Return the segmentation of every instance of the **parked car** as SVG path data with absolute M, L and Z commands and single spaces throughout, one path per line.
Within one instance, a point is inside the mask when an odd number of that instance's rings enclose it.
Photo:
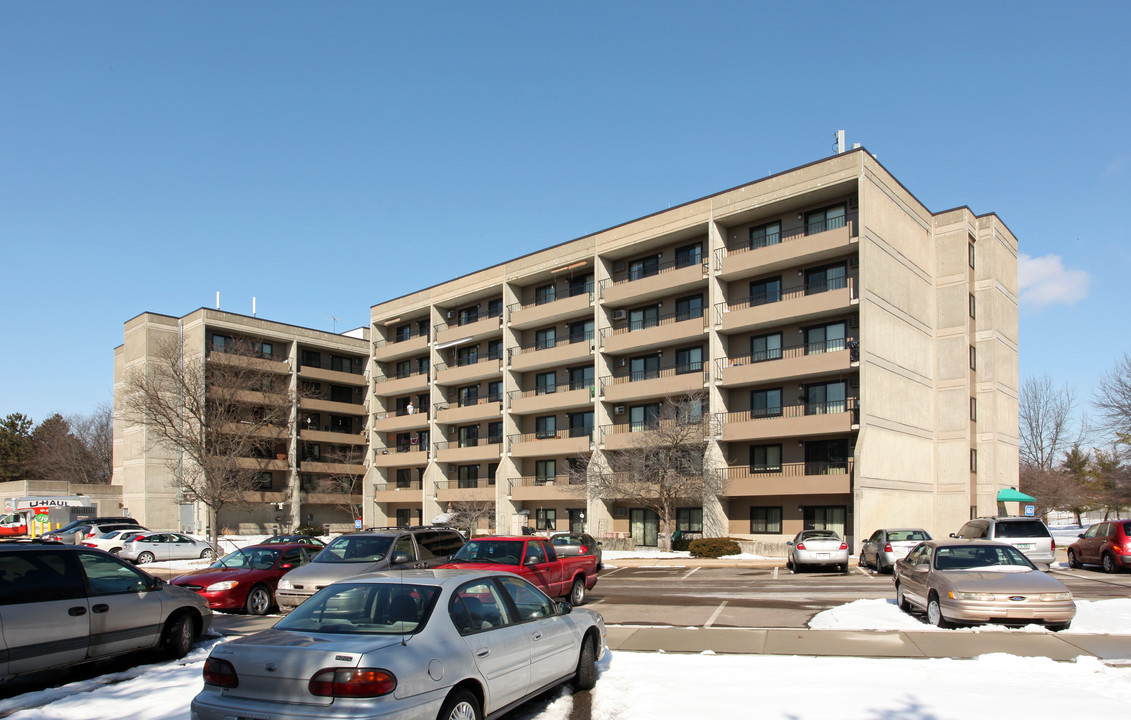
M 275 595 L 280 611 L 288 613 L 319 590 L 338 580 L 358 574 L 378 571 L 429 568 L 444 564 L 464 543 L 464 537 L 449 527 L 421 527 L 381 529 L 342 535 L 333 540 L 308 564 L 288 572 L 279 582 Z
M 929 624 L 944 628 L 959 624 L 999 623 L 1017 625 L 1042 624 L 1054 630 L 1069 628 L 1076 610 L 1071 593 L 1065 585 L 1033 564 L 1021 551 L 1004 543 L 980 540 L 932 540 L 920 544 L 905 558 L 897 561 L 893 575 L 897 605 L 908 613 L 914 608 L 925 610 Z
M 286 534 L 269 537 L 260 544 L 296 544 L 311 545 L 320 547 L 324 547 L 326 543 L 317 537 L 299 534 Z
M 924 529 L 877 529 L 862 546 L 859 554 L 858 563 L 860 567 L 871 567 L 877 572 L 892 571 L 897 560 L 903 558 L 920 542 L 933 539 Z
M 1094 524 L 1085 532 L 1078 535 L 1079 539 L 1068 547 L 1067 552 L 1070 567 L 1079 568 L 1086 564 L 1101 565 L 1106 573 L 1114 573 L 1121 569 L 1131 569 L 1131 520 L 1114 520 Z
M 470 572 L 455 570 L 408 570 L 350 578 L 322 589 L 269 630 L 215 645 L 203 667 L 204 688 L 190 704 L 193 720 L 220 720 L 236 717 L 306 720 L 317 718 L 478 720 L 498 714 L 569 680 L 579 689 L 588 690 L 596 683 L 595 663 L 603 656 L 607 634 L 600 614 L 553 601 L 520 577 L 506 572 Z
M 93 661 L 115 655 L 159 646 L 176 658 L 186 655 L 194 642 L 211 627 L 212 612 L 199 596 L 155 578 L 104 552 L 79 546 L 33 543 L 0 544 L 0 679 Z
M 596 558 L 590 555 L 558 557 L 554 545 L 545 538 L 530 536 L 495 536 L 472 539 L 459 550 L 444 567 L 456 567 L 464 569 L 503 570 L 520 575 L 534 584 L 549 597 L 565 597 L 574 605 L 582 605 L 588 590 L 593 588 L 597 581 Z
M 138 527 L 123 529 L 112 529 L 96 534 L 88 535 L 81 545 L 103 550 L 113 555 L 119 555 L 124 543 L 133 537 L 148 531 L 147 529 Z
M 213 610 L 241 610 L 253 615 L 265 615 L 275 604 L 275 591 L 279 580 L 285 573 L 306 563 L 321 551 L 320 547 L 304 544 L 264 544 L 239 549 L 217 560 L 207 568 L 176 577 L 170 583 L 188 589 L 201 595 Z
M 202 558 L 207 559 L 215 556 L 215 550 L 209 542 L 179 533 L 169 532 L 147 532 L 135 536 L 123 545 L 118 556 L 139 564 L 146 564 L 150 562 Z
M 563 557 L 588 554 L 595 556 L 598 571 L 603 567 L 602 556 L 602 544 L 590 535 L 585 533 L 558 533 L 550 535 L 550 539 L 558 556 Z
M 1009 544 L 1021 551 L 1032 561 L 1043 569 L 1048 570 L 1055 558 L 1055 542 L 1045 523 L 1038 518 L 996 516 L 998 517 L 981 517 L 969 521 L 956 533 L 950 534 L 951 538 L 993 540 Z
M 71 544 L 81 544 L 87 536 L 101 534 L 111 530 L 132 528 L 145 529 L 135 520 L 128 517 L 97 517 L 76 520 L 56 530 L 45 532 L 40 536 L 42 540 Z
M 794 572 L 801 572 L 803 568 L 812 567 L 835 566 L 840 572 L 848 572 L 849 551 L 847 544 L 835 531 L 811 529 L 799 532 L 792 541 L 788 541 L 787 568 Z

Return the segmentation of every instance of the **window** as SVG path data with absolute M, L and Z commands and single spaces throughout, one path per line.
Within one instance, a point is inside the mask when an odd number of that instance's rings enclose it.
M 969 365 L 971 370 L 977 370 L 976 352 L 976 348 L 973 346 L 969 346 Z
M 844 350 L 846 346 L 846 323 L 844 321 L 805 329 L 805 351 L 806 355 L 819 354 Z
M 541 305 L 550 303 L 556 300 L 556 293 L 555 284 L 549 284 L 540 286 L 535 289 L 535 305 Z
M 588 366 L 569 368 L 569 374 L 570 390 L 576 390 L 586 388 L 592 388 L 594 385 L 594 367 L 590 365 Z
M 335 371 L 347 373 L 359 373 L 361 370 L 359 361 L 353 358 L 331 355 L 331 369 Z
M 457 366 L 464 366 L 476 364 L 478 361 L 478 344 L 459 348 L 457 352 Z
M 512 599 L 521 621 L 525 621 L 550 617 L 556 614 L 553 602 L 544 594 L 528 582 L 520 578 L 512 576 L 498 578 L 508 594 Z
M 571 297 L 592 291 L 593 283 L 593 275 L 590 273 L 571 277 L 569 281 L 569 296 Z
M 970 420 L 973 422 L 977 420 L 977 406 L 976 397 L 970 397 Z
M 353 433 L 353 418 L 348 416 L 331 415 L 329 418 L 329 427 L 331 432 L 346 433 Z
M 497 298 L 488 301 L 488 305 L 487 316 L 492 318 L 497 317 L 502 317 L 503 307 L 503 302 L 501 298 Z
M 781 276 L 756 281 L 751 282 L 749 304 L 755 306 L 781 301 Z
M 535 485 L 544 485 L 548 481 L 553 481 L 556 476 L 556 460 L 540 460 L 535 462 Z
M 546 509 L 540 507 L 536 512 L 536 530 L 556 530 L 557 517 L 556 513 L 556 509 L 550 508 Z M 528 556 L 530 555 L 532 548 L 538 548 L 537 552 L 541 552 L 542 546 L 539 542 L 528 543 L 527 552 Z M 543 556 L 542 562 L 545 561 Z
M 457 431 L 458 443 L 458 447 L 462 448 L 469 447 L 473 447 L 478 445 L 479 435 L 479 425 L 460 426 Z
M 629 262 L 628 267 L 628 280 L 632 281 L 656 275 L 659 271 L 659 255 L 654 255 L 649 257 L 637 259 Z
M 489 340 L 487 344 L 488 356 L 489 360 L 501 360 L 503 353 L 503 340 Z
M 270 490 L 272 486 L 272 476 L 270 472 L 262 472 L 256 474 L 253 479 L 253 489 L 260 490 Z
M 537 417 L 535 422 L 536 430 L 535 434 L 537 439 L 544 439 L 555 438 L 557 433 L 556 424 L 556 416 L 541 416 Z
M 511 620 L 508 605 L 493 582 L 476 580 L 458 589 L 449 607 L 449 613 L 453 624 L 462 636 L 489 630 L 510 624 Z
M 495 485 L 497 476 L 497 472 L 499 464 L 498 462 L 493 462 L 488 464 L 488 485 Z M 493 519 L 489 523 L 489 527 L 495 527 Z M 492 518 L 493 516 L 493 509 L 492 511 Z
M 427 374 L 429 369 L 429 360 L 427 356 L 423 357 L 417 359 L 417 374 Z
M 815 415 L 841 413 L 846 411 L 846 397 L 847 385 L 845 381 L 831 381 L 833 382 L 810 384 L 805 386 L 805 415 Z
M 804 529 L 831 530 L 837 533 L 841 538 L 845 538 L 846 506 L 812 506 L 803 508 L 803 515 Z
M 805 295 L 811 295 L 839 289 L 847 288 L 847 266 L 844 262 L 805 271 Z
M 805 220 L 805 235 L 811 235 L 846 226 L 846 207 L 844 203 L 835 205 L 806 213 Z
M 751 340 L 750 350 L 751 362 L 760 362 L 782 358 L 782 334 L 779 332 L 765 335 L 752 337 Z
M 224 335 L 214 334 L 211 341 L 211 347 L 213 351 L 222 352 L 232 352 L 234 343 L 233 338 Z
M 587 436 L 592 432 L 593 422 L 593 411 L 585 411 L 569 414 L 568 419 L 570 437 L 580 437 Z
M 977 473 L 977 449 L 970 449 L 970 473 Z
M 749 245 L 751 249 L 756 249 L 778 244 L 781 242 L 781 226 L 780 222 L 775 222 L 751 228 L 749 237 L 750 241 Z
M 554 370 L 553 372 L 540 373 L 536 375 L 536 386 L 535 391 L 536 395 L 541 395 L 552 394 L 556 392 L 556 380 L 557 374 Z
M 479 317 L 479 306 L 475 305 L 460 310 L 458 314 L 458 325 L 461 326 L 467 325 L 478 321 Z
M 354 393 L 354 388 L 343 386 L 330 385 L 330 400 L 334 402 L 353 403 Z
M 502 399 L 502 381 L 490 381 L 488 384 L 488 402 L 500 402 Z
M 411 469 L 406 468 L 397 469 L 396 473 L 395 486 L 403 489 L 411 487 Z
M 844 439 L 821 441 L 811 441 L 805 442 L 805 475 L 828 475 L 843 474 L 847 472 L 849 450 L 848 441 Z
M 262 342 L 257 343 L 256 354 L 260 357 L 270 359 L 273 357 L 273 347 L 272 343 Z
M 971 269 L 975 269 L 975 247 L 974 240 L 971 236 L 968 246 L 968 264 Z
M 591 320 L 573 322 L 569 326 L 569 339 L 570 343 L 578 343 L 593 339 L 594 335 L 594 322 Z
M 676 508 L 676 530 L 683 532 L 702 532 L 703 528 L 702 523 L 702 507 Z
M 458 467 L 458 488 L 465 489 L 475 488 L 478 486 L 479 472 L 479 465 L 462 465 Z
M 123 594 L 134 594 L 144 591 L 148 585 L 146 578 L 139 572 L 127 566 L 121 561 L 104 554 L 86 553 L 79 553 L 78 556 L 87 577 L 89 585 L 89 596 Z
M 774 388 L 776 389 L 756 390 L 751 392 L 751 415 L 753 418 L 776 417 L 780 417 L 783 411 L 782 406 L 782 388 Z
M 750 470 L 755 473 L 772 472 L 780 472 L 782 469 L 781 459 L 782 453 L 782 447 L 779 443 L 774 445 L 758 445 L 750 447 Z
M 703 349 L 701 345 L 696 347 L 680 349 L 676 351 L 676 367 L 675 369 L 677 374 L 686 374 L 696 372 L 701 372 L 703 369 Z
M 750 507 L 750 532 L 764 534 L 780 534 L 782 531 L 782 507 Z
M 656 354 L 631 358 L 629 364 L 629 382 L 635 382 L 648 379 L 654 379 L 659 377 L 659 366 L 660 356 Z
M 397 527 L 404 527 L 406 528 L 411 526 L 411 509 L 407 508 L 396 509 L 396 518 L 395 523 Z
M 655 428 L 658 424 L 661 407 L 660 402 L 655 404 L 632 406 L 629 411 L 630 432 L 639 432 Z
M 429 320 L 426 318 L 417 321 L 417 335 L 430 340 L 430 331 Z
M 691 319 L 703 317 L 703 296 L 702 298 L 702 294 L 680 298 L 676 300 L 676 321 L 680 322 Z
M 540 350 L 554 348 L 556 345 L 556 328 L 545 328 L 536 331 L 535 336 L 535 349 Z
M 972 292 L 969 296 L 969 314 L 970 318 L 975 319 L 976 317 L 976 305 L 975 296 Z
M 703 263 L 702 248 L 702 242 L 686 245 L 675 249 L 675 268 L 682 268 Z
M 503 423 L 500 421 L 493 421 L 488 424 L 488 444 L 501 444 L 503 439 Z
M 653 305 L 651 306 L 629 310 L 629 319 L 628 328 L 629 332 L 633 332 L 657 326 L 659 321 L 659 305 Z
M 394 331 L 393 342 L 401 342 L 406 341 L 411 338 L 411 326 L 407 324 L 396 327 Z
M 458 407 L 464 407 L 478 404 L 479 392 L 479 385 L 472 385 L 459 388 L 457 392 L 458 394 Z
M 306 367 L 321 368 L 321 354 L 317 351 L 304 349 L 302 352 L 302 365 Z

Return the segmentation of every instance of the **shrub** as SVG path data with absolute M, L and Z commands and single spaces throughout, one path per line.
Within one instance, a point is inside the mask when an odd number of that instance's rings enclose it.
M 323 528 L 310 525 L 301 525 L 295 528 L 294 534 L 307 535 L 316 537 L 321 535 L 323 531 Z
M 688 551 L 692 539 L 685 536 L 677 539 L 673 539 L 672 544 L 672 551 Z
M 692 557 L 713 558 L 741 553 L 741 549 L 735 541 L 729 538 L 701 538 L 690 542 L 688 548 Z

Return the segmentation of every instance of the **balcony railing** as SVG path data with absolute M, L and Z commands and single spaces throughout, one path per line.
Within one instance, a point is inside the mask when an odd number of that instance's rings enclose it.
M 452 322 L 442 322 L 432 327 L 435 333 L 439 333 L 450 328 L 461 327 L 468 326 L 481 321 L 488 320 L 493 318 L 497 319 L 500 325 L 502 324 L 501 310 L 499 314 L 489 314 L 477 315 L 473 318 L 468 318 L 465 322 L 457 318 Z
M 508 311 L 515 312 L 524 309 L 541 306 L 587 293 L 592 297 L 594 287 L 594 283 L 590 281 L 579 287 L 573 286 L 567 282 L 559 282 L 554 284 L 554 290 L 551 296 L 534 297 L 528 300 L 514 303 L 508 306 Z
M 383 374 L 374 375 L 374 380 L 376 383 L 380 383 L 392 380 L 400 380 L 428 374 L 428 369 L 418 370 L 420 369 L 404 373 L 396 373 L 390 376 Z
M 649 264 L 641 267 L 631 268 L 621 271 L 614 272 L 610 278 L 601 281 L 600 288 L 603 297 L 605 289 L 612 286 L 636 281 L 696 265 L 702 265 L 705 272 L 709 267 L 701 255 L 700 256 L 688 259 L 673 260 L 660 263 Z
M 549 395 L 577 390 L 592 389 L 596 383 L 590 378 L 589 380 L 575 383 L 564 383 L 560 385 L 546 386 L 541 386 L 529 389 L 524 389 L 509 391 L 507 395 L 510 400 L 521 398 Z
M 682 426 L 694 427 L 701 423 L 703 424 L 703 433 L 693 432 L 686 432 L 672 433 L 672 437 L 684 437 L 690 440 L 707 437 L 709 429 L 707 422 L 708 416 L 704 414 L 701 419 L 686 423 L 678 423 L 673 420 L 662 420 L 652 419 L 614 423 L 610 425 L 604 425 L 600 427 L 602 439 L 608 435 L 616 435 L 628 433 L 646 433 L 661 430 L 671 432 L 676 428 Z
M 612 330 L 612 335 L 619 335 L 691 320 L 703 318 L 704 314 L 702 308 L 684 312 L 679 312 L 641 320 L 625 320 L 614 323 Z
M 450 364 L 442 362 L 437 363 L 433 366 L 436 373 L 450 368 L 461 367 L 469 367 L 477 364 L 491 362 L 499 362 L 502 358 L 502 353 L 501 349 L 482 355 L 477 355 L 473 357 L 467 357 L 458 359 L 454 364 Z
M 859 398 L 848 398 L 843 400 L 809 403 L 762 408 L 754 410 L 715 414 L 716 420 L 721 423 L 745 422 L 749 421 L 837 414 L 848 412 L 853 413 L 853 423 L 858 425 L 859 413 Z
M 427 419 L 429 413 L 427 408 L 415 408 L 411 413 L 406 409 L 402 408 L 391 412 L 381 411 L 373 414 L 374 420 L 383 420 L 392 417 L 415 416 L 420 416 Z
M 489 435 L 483 438 L 449 441 L 440 441 L 432 444 L 435 451 L 445 450 L 451 448 L 464 448 L 481 447 L 501 444 L 503 440 L 502 434 L 498 435 Z
M 721 322 L 725 313 L 737 311 L 768 304 L 848 288 L 852 298 L 856 298 L 856 277 L 850 276 L 833 278 L 823 281 L 812 281 L 776 291 L 770 291 L 757 294 L 729 302 L 717 303 L 715 306 L 717 322 Z
M 392 337 L 385 340 L 376 340 L 374 343 L 374 348 L 382 348 L 389 345 L 407 341 L 419 337 L 424 337 L 430 340 L 430 336 L 426 329 L 422 332 L 418 327 L 412 327 L 408 333 Z
M 552 485 L 567 486 L 584 486 L 586 483 L 584 475 L 574 476 L 567 474 L 547 476 L 523 476 L 510 480 L 510 487 L 532 487 Z
M 671 365 L 662 368 L 624 372 L 602 377 L 600 387 L 603 394 L 608 384 L 617 385 L 648 380 L 698 373 L 702 373 L 704 382 L 709 381 L 709 373 L 704 369 L 702 361 L 678 365 Z
M 553 348 L 562 345 L 592 341 L 594 337 L 594 331 L 584 331 L 586 332 L 571 333 L 561 338 L 556 338 L 552 340 L 546 340 L 513 347 L 509 349 L 511 356 L 519 355 L 528 352 L 534 352 Z
M 774 348 L 756 353 L 728 358 L 720 358 L 715 361 L 720 372 L 726 368 L 766 362 L 783 359 L 794 359 L 805 356 L 836 352 L 841 350 L 848 349 L 852 351 L 851 361 L 857 360 L 859 345 L 855 338 L 839 338 L 821 341 L 782 348 Z
M 422 485 L 421 481 L 415 480 L 405 482 L 400 482 L 378 483 L 374 484 L 374 490 L 377 492 L 403 490 L 418 490 L 422 489 Z
M 783 463 L 773 466 L 753 466 L 747 465 L 727 467 L 723 469 L 726 479 L 732 480 L 763 477 L 768 479 L 786 477 L 796 477 L 845 474 L 851 472 L 853 464 L 851 458 L 839 461 L 822 461 Z
M 493 487 L 497 484 L 494 478 L 464 478 L 452 477 L 450 472 L 448 480 L 437 481 L 433 482 L 437 490 L 472 489 L 479 489 Z
M 832 230 L 848 226 L 852 228 L 849 234 L 854 235 L 856 222 L 858 215 L 857 211 L 851 211 L 845 216 L 810 222 L 804 225 L 784 229 L 776 233 L 768 233 L 762 236 L 742 239 L 726 246 L 726 254 L 734 254 L 767 247 Z
M 508 439 L 511 443 L 522 442 L 530 442 L 542 440 L 565 439 L 574 439 L 584 437 L 592 437 L 593 426 L 581 426 L 583 427 L 569 428 L 558 430 L 552 432 L 546 431 L 539 431 L 527 433 L 509 435 Z

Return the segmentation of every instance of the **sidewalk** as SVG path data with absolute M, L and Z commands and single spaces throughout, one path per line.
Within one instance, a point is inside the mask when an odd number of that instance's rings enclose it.
M 1085 655 L 1120 664 L 1131 664 L 1131 635 L 1092 635 L 1057 633 L 965 632 L 861 631 L 790 629 L 745 629 L 612 626 L 608 628 L 607 644 L 610 649 L 638 652 L 713 653 L 833 656 L 884 658 L 971 658 L 990 653 L 1004 653 L 1021 656 L 1044 657 L 1064 661 Z

